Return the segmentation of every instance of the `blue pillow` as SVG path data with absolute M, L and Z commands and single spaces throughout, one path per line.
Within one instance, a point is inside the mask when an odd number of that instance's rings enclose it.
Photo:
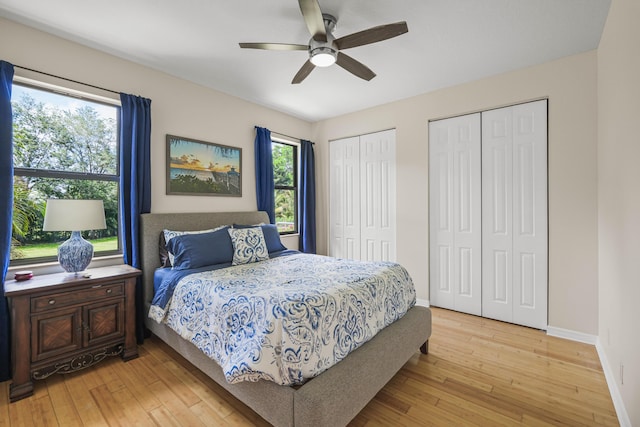
M 275 224 L 263 224 L 259 225 L 262 229 L 268 252 L 271 253 L 276 251 L 280 251 L 288 249 L 281 243 L 279 232 Z M 253 226 L 251 225 L 244 225 L 234 224 L 233 227 L 241 229 L 246 228 L 257 227 L 258 225 Z
M 197 234 L 186 234 L 181 236 L 173 237 L 167 244 L 167 248 L 174 256 L 173 268 L 179 270 L 197 268 L 205 266 L 232 262 L 234 253 L 232 241 L 227 230 L 229 226 L 213 232 Z
M 197 234 L 211 232 L 219 230 L 228 226 L 220 226 L 212 229 L 192 231 L 174 231 L 165 229 L 161 232 L 160 247 L 159 251 L 160 255 L 161 265 L 165 267 L 172 267 L 174 255 L 170 252 L 168 252 L 167 243 L 173 238 L 181 235 L 188 234 Z

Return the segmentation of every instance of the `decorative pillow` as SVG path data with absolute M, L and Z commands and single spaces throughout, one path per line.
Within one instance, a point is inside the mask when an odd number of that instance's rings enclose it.
M 276 225 L 274 224 L 258 224 L 254 226 L 248 225 L 234 224 L 233 227 L 240 229 L 245 228 L 249 228 L 259 226 L 262 230 L 267 247 L 269 253 L 288 249 L 281 243 L 280 235 Z
M 173 268 L 177 270 L 191 269 L 211 265 L 226 263 L 230 263 L 234 257 L 233 246 L 226 225 L 224 228 L 207 233 L 185 234 L 174 237 L 170 240 L 167 246 L 170 253 L 174 254 L 174 259 Z
M 228 232 L 231 238 L 233 246 L 233 258 L 232 265 L 245 264 L 269 259 L 269 254 L 261 227 L 252 227 L 250 228 L 229 228 Z
M 165 248 L 164 252 L 162 247 L 166 248 L 170 240 L 175 237 L 180 236 L 187 234 L 197 234 L 208 233 L 229 227 L 226 225 L 225 225 L 211 229 L 191 231 L 176 231 L 164 229 L 161 233 L 160 242 L 160 260 L 163 267 L 170 267 L 174 265 L 174 254 L 169 251 L 167 253 Z
M 159 234 L 159 255 L 161 267 L 163 268 L 172 266 L 169 257 L 169 253 L 167 249 L 167 246 L 164 233 L 162 230 Z

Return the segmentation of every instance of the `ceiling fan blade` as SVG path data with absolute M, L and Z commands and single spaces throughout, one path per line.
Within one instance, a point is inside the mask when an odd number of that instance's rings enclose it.
M 310 73 L 315 67 L 316 66 L 309 61 L 311 60 L 307 60 L 300 69 L 294 77 L 291 83 L 294 84 L 298 84 L 302 82 Z
M 308 50 L 309 47 L 306 45 L 295 44 L 277 43 L 239 43 L 241 48 L 261 49 L 270 50 L 291 51 L 298 50 Z
M 299 0 L 299 5 L 307 27 L 314 40 L 320 42 L 326 42 L 327 40 L 326 30 L 322 13 L 317 0 Z
M 363 64 L 349 56 L 343 53 L 338 52 L 336 62 L 338 65 L 356 76 L 368 81 L 369 81 L 377 75 L 373 71 Z
M 373 43 L 392 38 L 408 32 L 407 22 L 403 21 L 395 23 L 378 26 L 342 37 L 334 40 L 335 45 L 341 50 Z

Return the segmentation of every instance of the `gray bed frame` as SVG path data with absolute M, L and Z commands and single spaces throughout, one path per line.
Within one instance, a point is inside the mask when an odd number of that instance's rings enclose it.
M 158 324 L 146 316 L 153 296 L 153 278 L 155 269 L 160 267 L 159 252 L 159 236 L 162 229 L 181 230 L 200 230 L 227 224 L 255 224 L 269 221 L 265 212 L 254 212 L 141 214 L 141 248 L 146 325 L 149 330 L 271 424 L 279 426 L 338 426 L 345 425 L 356 416 L 386 383 L 390 380 L 419 348 L 425 354 L 428 349 L 428 340 L 431 334 L 431 312 L 427 307 L 416 306 L 409 310 L 406 315 L 381 331 L 371 340 L 353 352 L 336 365 L 299 387 L 282 386 L 268 381 L 248 382 L 237 384 L 228 384 L 220 367 L 192 344 L 186 341 L 164 324 Z

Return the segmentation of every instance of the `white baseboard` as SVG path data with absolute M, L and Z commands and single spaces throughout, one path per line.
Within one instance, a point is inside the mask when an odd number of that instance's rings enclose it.
M 429 300 L 420 299 L 416 299 L 416 304 L 417 306 L 430 307 L 430 305 Z
M 547 328 L 547 335 L 562 338 L 593 345 L 596 345 L 598 338 L 596 335 L 587 334 L 580 332 L 549 326 Z
M 618 419 L 621 427 L 632 427 L 631 422 L 611 367 L 604 351 L 602 347 L 598 336 L 560 328 L 547 326 L 547 335 L 584 343 L 594 345 L 596 348 L 605 377 Z M 417 299 L 416 305 L 429 306 L 429 301 Z
M 614 374 L 604 351 L 602 347 L 598 336 L 549 326 L 547 329 L 547 335 L 563 338 L 588 344 L 595 345 L 609 390 L 619 422 L 621 427 L 631 427 L 631 423 Z
M 617 381 L 604 350 L 599 339 L 598 339 L 595 346 L 604 372 L 605 377 L 618 419 L 621 427 L 631 427 L 632 425 L 619 389 Z
M 618 419 L 621 427 L 632 427 L 632 425 L 619 389 L 615 376 L 604 351 L 602 347 L 598 336 L 560 328 L 548 326 L 546 331 L 547 335 L 584 343 L 594 345 L 596 348 L 605 377 Z M 417 299 L 416 304 L 422 306 L 429 307 L 429 300 L 425 300 Z

